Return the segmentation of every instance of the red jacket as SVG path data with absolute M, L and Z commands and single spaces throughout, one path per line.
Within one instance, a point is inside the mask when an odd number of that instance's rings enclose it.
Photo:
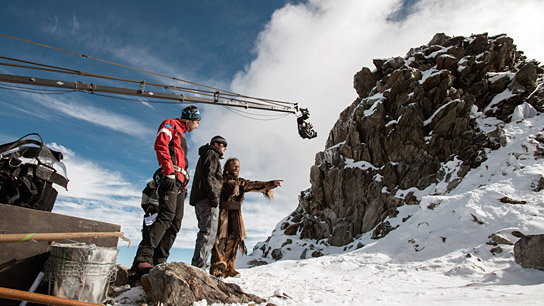
M 163 121 L 159 127 L 154 146 L 159 164 L 163 170 L 164 175 L 168 175 L 175 172 L 179 180 L 186 185 L 189 178 L 179 171 L 175 171 L 175 166 L 180 167 L 177 169 L 184 169 L 186 174 L 188 169 L 187 152 L 187 142 L 184 134 L 187 129 L 186 124 L 181 122 L 177 119 L 168 119 Z

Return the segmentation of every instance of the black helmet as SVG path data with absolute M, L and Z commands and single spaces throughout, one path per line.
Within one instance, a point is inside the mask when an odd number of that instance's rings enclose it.
M 199 121 L 201 120 L 201 116 L 199 111 L 197 107 L 195 106 L 189 106 L 182 110 L 181 117 L 183 119 L 185 119 L 193 121 Z

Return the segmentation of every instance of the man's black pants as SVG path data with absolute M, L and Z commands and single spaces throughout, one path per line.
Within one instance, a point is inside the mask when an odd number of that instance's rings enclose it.
M 142 233 L 142 240 L 140 244 L 134 262 L 134 266 L 141 262 L 149 262 L 155 265 L 166 262 L 172 246 L 181 227 L 184 210 L 184 201 L 187 193 L 180 182 L 176 180 L 165 179 L 159 186 L 158 192 L 159 200 L 159 209 L 157 218 L 150 226 L 146 226 L 144 221 Z

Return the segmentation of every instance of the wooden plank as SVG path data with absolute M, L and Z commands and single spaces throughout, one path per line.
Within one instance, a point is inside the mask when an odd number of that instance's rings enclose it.
M 4 204 L 0 204 L 0 234 L 38 233 L 59 233 L 82 232 L 120 232 L 121 227 L 118 225 L 92 220 L 80 218 Z M 27 291 L 42 268 L 48 256 L 49 243 L 45 241 L 30 241 L 32 242 L 20 243 L 16 242 L 0 243 L 0 287 L 4 287 Z M 82 242 L 103 247 L 117 247 L 118 237 L 94 238 L 87 238 L 73 239 L 73 241 Z M 0 299 L 0 304 L 5 306 L 4 301 Z
M 29 293 L 29 292 L 0 287 L 0 297 L 10 298 L 10 300 L 21 301 L 26 301 L 38 303 L 45 305 L 60 306 L 100 306 L 103 304 L 98 304 L 81 301 L 59 297 L 35 293 Z
M 128 238 L 124 237 L 122 232 L 72 232 L 68 233 L 32 233 L 10 234 L 6 234 L 0 233 L 0 243 L 16 242 L 25 243 L 23 242 L 42 241 L 55 241 L 70 240 L 86 238 L 102 238 L 115 236 L 123 239 L 130 243 L 130 241 Z

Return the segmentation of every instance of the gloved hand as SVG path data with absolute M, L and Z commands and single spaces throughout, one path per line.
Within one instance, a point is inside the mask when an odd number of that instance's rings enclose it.
M 166 175 L 165 174 L 165 179 L 160 183 L 159 188 L 163 190 L 161 191 L 174 191 L 176 184 L 175 174 L 173 172 L 172 174 Z
M 159 209 L 158 205 L 153 205 L 149 204 L 147 207 L 146 212 L 148 213 L 145 215 L 153 215 L 153 214 L 158 212 L 158 207 Z

